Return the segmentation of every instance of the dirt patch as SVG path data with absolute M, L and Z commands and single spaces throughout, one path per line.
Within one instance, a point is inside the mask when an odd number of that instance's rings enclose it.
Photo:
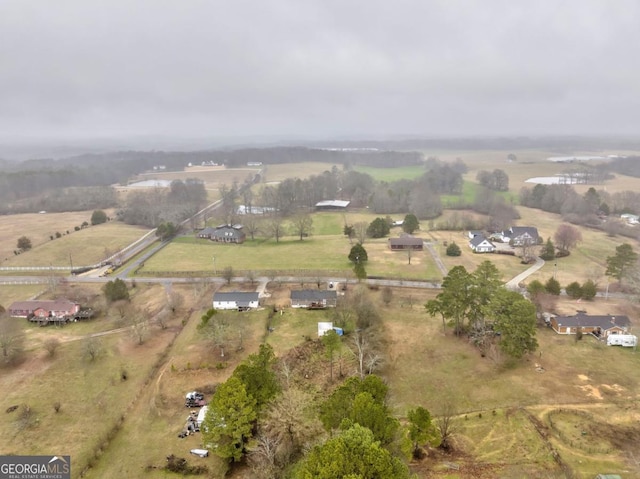
M 587 397 L 591 397 L 600 400 L 604 399 L 598 387 L 596 387 L 592 385 L 585 385 L 583 386 L 575 386 L 578 388 L 584 391 L 585 391 Z

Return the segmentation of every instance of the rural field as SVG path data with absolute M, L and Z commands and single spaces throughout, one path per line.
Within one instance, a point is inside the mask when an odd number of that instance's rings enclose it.
M 52 292 L 47 285 L 0 285 L 0 304 L 6 307 L 14 301 L 36 296 L 82 298 L 99 312 L 94 320 L 40 329 L 18 318 L 27 343 L 20 365 L 1 369 L 0 386 L 5 393 L 0 399 L 0 451 L 25 454 L 57 450 L 64 439 L 64 454 L 72 454 L 74 477 L 105 478 L 136 477 L 175 477 L 164 470 L 167 455 L 174 454 L 209 470 L 206 477 L 222 477 L 226 468 L 216 457 L 200 458 L 189 455 L 189 449 L 202 446 L 200 434 L 178 439 L 190 409 L 184 407 L 184 393 L 201 389 L 209 400 L 217 385 L 227 379 L 235 367 L 264 341 L 272 345 L 280 361 L 294 370 L 293 380 L 319 400 L 338 384 L 329 378 L 329 365 L 317 336 L 317 321 L 332 321 L 332 311 L 305 311 L 286 307 L 291 288 L 317 288 L 316 279 L 325 275 L 349 279 L 347 294 L 357 287 L 347 256 L 352 245 L 343 234 L 344 223 L 371 222 L 377 215 L 363 211 L 313 213 L 314 231 L 308 238 L 286 236 L 279 241 L 259 239 L 239 245 L 218 244 L 189 235 L 178 237 L 144 263 L 133 278 L 131 310 L 106 305 L 100 284 L 77 284 L 61 281 Z M 625 477 L 640 477 L 636 445 L 640 443 L 640 355 L 627 348 L 608 347 L 586 336 L 580 342 L 539 325 L 537 332 L 539 351 L 520 361 L 509 360 L 494 348 L 483 358 L 471 344 L 425 313 L 424 305 L 438 290 L 394 288 L 391 303 L 385 304 L 377 287 L 367 288 L 384 324 L 384 360 L 377 371 L 390 386 L 390 404 L 395 415 L 404 422 L 408 409 L 423 405 L 436 417 L 453 410 L 453 450 L 433 450 L 422 460 L 410 463 L 418 477 L 452 479 L 533 477 L 587 479 L 604 472 L 616 472 Z M 147 230 L 113 222 L 75 232 L 72 227 L 90 219 L 91 212 L 0 217 L 0 247 L 6 250 L 4 265 L 67 265 L 71 254 L 74 265 L 99 261 L 106 254 L 139 239 Z M 223 285 L 219 277 L 228 266 L 239 276 L 249 273 L 269 277 L 263 309 L 229 315 L 231 336 L 223 358 L 197 327 L 201 315 L 210 307 L 214 290 L 255 290 L 255 283 Z M 604 291 L 606 259 L 624 241 L 640 251 L 639 242 L 581 227 L 582 240 L 569 256 L 547 264 L 525 282 L 556 275 L 562 286 L 592 278 Z M 466 232 L 438 230 L 437 223 L 462 212 L 448 211 L 439 219 L 422 222 L 418 236 L 430 241 L 447 269 L 461 264 L 471 272 L 484 260 L 495 262 L 505 282 L 528 268 L 515 256 L 474 254 L 469 248 Z M 448 161 L 460 157 L 470 167 L 465 188 L 472 195 L 477 170 L 501 168 L 508 172 L 514 198 L 527 177 L 553 174 L 564 168 L 545 159 L 558 153 L 515 151 L 519 161 L 507 164 L 505 151 L 437 155 Z M 387 238 L 366 241 L 368 276 L 441 282 L 442 276 L 429 252 L 390 252 Z M 627 314 L 635 331 L 640 325 L 637 307 L 633 302 L 610 297 L 580 303 L 561 296 L 555 309 L 560 313 Z M 562 222 L 560 216 L 518 206 L 520 225 L 535 225 L 544 239 L 551 237 Z M 328 164 L 268 166 L 266 181 L 317 174 L 332 167 Z M 422 174 L 417 170 L 370 169 L 369 174 L 388 181 Z M 164 326 L 157 319 L 172 291 L 184 300 Z M 346 375 L 354 374 L 357 367 L 346 335 L 339 364 Z M 147 319 L 144 340 L 141 345 L 126 318 L 135 311 Z M 150 284 L 146 278 L 194 276 L 191 284 Z M 14 256 L 15 243 L 26 231 L 35 245 L 31 251 Z M 623 178 L 606 185 L 608 191 L 633 188 L 633 179 Z M 454 241 L 462 248 L 461 257 L 446 257 L 445 248 Z M 241 465 L 228 478 L 253 478 L 249 468 Z M 279 273 L 308 279 L 287 283 L 271 279 Z M 93 361 L 88 351 L 91 338 L 99 338 L 99 353 Z M 52 241 L 48 237 L 68 222 L 70 233 Z M 53 355 L 45 348 L 51 337 L 60 342 Z M 274 306 L 284 311 L 270 318 Z
M 484 358 L 465 340 L 454 336 L 449 328 L 443 333 L 441 319 L 428 317 L 422 305 L 437 293 L 418 289 L 396 288 L 389 306 L 383 304 L 376 289 L 369 291 L 383 318 L 387 356 L 379 371 L 390 386 L 392 411 L 403 419 L 408 409 L 420 405 L 439 415 L 447 404 L 455 408 L 453 449 L 447 454 L 435 450 L 423 460 L 410 463 L 419 477 L 446 478 L 572 477 L 589 479 L 602 470 L 637 473 L 630 456 L 640 437 L 640 379 L 637 354 L 626 349 L 605 347 L 587 336 L 579 342 L 543 327 L 538 330 L 539 353 L 521 362 L 505 361 L 496 350 Z M 200 459 L 188 455 L 189 449 L 202 446 L 200 434 L 181 439 L 177 437 L 187 416 L 183 395 L 190 390 L 202 390 L 209 398 L 216 385 L 228 378 L 235 366 L 264 340 L 273 346 L 278 358 L 298 358 L 290 363 L 298 373 L 293 380 L 319 398 L 338 383 L 329 379 L 327 362 L 315 337 L 317 321 L 331 320 L 331 311 L 306 311 L 287 308 L 271 320 L 272 333 L 266 333 L 269 305 L 282 303 L 290 287 L 271 282 L 264 310 L 245 313 L 230 313 L 233 335 L 223 359 L 197 329 L 198 317 L 209 307 L 212 289 L 205 285 L 177 287 L 186 302 L 165 331 L 151 323 L 148 339 L 141 345 L 125 330 L 103 336 L 103 354 L 91 362 L 83 352 L 83 338 L 89 333 L 120 326 L 117 314 L 87 323 L 40 329 L 23 365 L 2 377 L 11 392 L 0 400 L 0 411 L 18 405 L 1 424 L 2 450 L 13 451 L 12 446 L 19 437 L 21 453 L 55 447 L 61 435 L 77 466 L 92 465 L 84 477 L 106 478 L 129 477 L 168 477 L 162 468 L 169 453 L 188 458 L 189 464 L 207 466 L 210 477 L 220 477 L 225 468 L 215 457 Z M 136 305 L 159 309 L 161 286 L 137 286 L 133 301 Z M 626 304 L 611 300 L 605 304 L 596 301 L 585 306 L 594 313 L 626 309 Z M 345 336 L 341 367 L 346 375 L 354 374 L 356 366 Z M 53 357 L 48 357 L 41 344 L 47 334 L 59 337 L 62 344 Z M 240 467 L 229 477 L 251 478 L 251 470 Z M 89 429 L 85 422 L 69 419 L 95 418 Z M 28 404 L 32 417 L 20 412 Z M 576 304 L 567 301 L 567 310 Z M 59 413 L 53 406 L 60 402 Z
M 115 221 L 110 221 L 104 224 L 87 227 L 75 232 L 74 227 L 90 221 L 92 211 L 81 212 L 34 214 L 0 216 L 0 251 L 4 251 L 0 266 L 68 266 L 72 263 L 74 267 L 94 264 L 101 261 L 112 254 L 135 241 L 148 232 L 150 228 L 128 225 Z M 26 236 L 32 240 L 32 249 L 15 256 L 13 252 L 16 247 L 17 241 L 22 236 Z M 62 235 L 58 238 L 55 236 L 57 231 Z

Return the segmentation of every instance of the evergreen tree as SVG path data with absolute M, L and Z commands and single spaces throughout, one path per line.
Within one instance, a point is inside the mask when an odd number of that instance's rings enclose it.
M 203 443 L 222 459 L 232 462 L 237 462 L 241 460 L 244 454 L 247 443 L 252 436 L 253 425 L 257 417 L 257 407 L 256 400 L 247 391 L 244 384 L 239 378 L 233 376 L 218 387 L 210 403 L 201 429 L 203 437 Z
M 102 224 L 107 222 L 108 218 L 106 214 L 103 210 L 96 210 L 92 212 L 91 221 L 91 225 L 95 225 Z
M 261 344 L 258 353 L 250 355 L 246 360 L 235 369 L 233 376 L 240 380 L 246 388 L 247 393 L 255 399 L 257 408 L 259 410 L 275 397 L 280 389 L 273 367 L 275 362 L 275 355 L 271 346 L 267 344 Z
M 522 297 L 519 293 L 502 289 L 493 297 L 491 302 L 486 308 L 486 314 L 494 319 L 494 330 L 500 333 L 500 348 L 511 357 L 520 358 L 527 353 L 534 352 L 538 345 L 536 338 L 536 316 L 534 304 Z
M 419 222 L 417 218 L 414 214 L 407 214 L 403 221 L 402 227 L 403 231 L 409 234 L 413 233 L 419 229 Z
M 334 437 L 312 450 L 293 475 L 294 479 L 333 479 L 340 478 L 357 479 L 406 479 L 410 478 L 407 466 L 379 444 L 370 430 L 355 423 L 353 426 Z
M 558 296 L 561 292 L 561 288 L 560 284 L 554 277 L 550 277 L 545 284 L 545 290 L 550 294 Z
M 126 284 L 121 278 L 116 278 L 115 280 L 107 282 L 104 286 L 103 289 L 106 298 L 108 302 L 113 302 L 121 300 L 129 300 L 129 292 Z
M 454 242 L 453 242 L 447 247 L 446 251 L 446 255 L 449 256 L 456 257 L 461 255 L 461 250 L 459 246 Z
M 596 295 L 597 291 L 595 283 L 591 280 L 588 280 L 583 283 L 582 288 L 582 298 L 586 300 L 592 300 Z
M 555 247 L 550 237 L 549 239 L 548 237 L 547 241 L 543 247 L 540 256 L 543 260 L 548 261 L 554 259 L 556 255 L 555 254 Z
M 606 258 L 607 268 L 605 274 L 613 277 L 621 283 L 631 268 L 638 260 L 638 255 L 633 250 L 630 244 L 625 243 L 616 247 L 616 253 L 614 256 L 610 256 Z
M 372 221 L 369 225 L 367 229 L 367 235 L 372 238 L 380 238 L 384 237 L 388 235 L 390 231 L 390 227 L 388 221 L 383 218 L 378 217 Z
M 414 458 L 416 457 L 421 445 L 427 443 L 434 447 L 440 445 L 440 434 L 437 425 L 432 422 L 432 418 L 430 412 L 426 409 L 422 407 L 418 407 L 408 411 L 407 416 L 409 422 L 408 431 L 408 436 L 412 444 Z
M 348 256 L 349 261 L 355 264 L 358 263 L 363 263 L 368 260 L 368 256 L 366 251 L 362 244 L 358 243 L 352 247 Z
M 582 293 L 582 288 L 578 282 L 575 281 L 567 285 L 565 289 L 568 296 L 573 299 L 578 299 L 582 297 L 583 291 Z

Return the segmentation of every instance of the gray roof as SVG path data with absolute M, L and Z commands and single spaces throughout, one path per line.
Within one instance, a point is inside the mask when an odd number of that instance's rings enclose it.
M 522 226 L 514 226 L 504 235 L 512 238 L 516 238 L 521 236 L 527 234 L 536 241 L 539 235 L 536 227 Z
M 291 299 L 301 301 L 307 300 L 311 301 L 332 300 L 337 299 L 337 295 L 336 291 L 324 290 L 291 290 Z
M 419 245 L 423 245 L 424 239 L 411 236 L 402 236 L 395 238 L 389 238 L 389 243 L 392 245 L 408 246 Z
M 627 329 L 630 325 L 630 321 L 628 317 L 623 315 L 589 315 L 582 313 L 580 313 L 574 316 L 557 316 L 555 320 L 557 324 L 568 327 L 599 327 L 604 331 L 616 326 Z
M 470 240 L 470 244 L 474 246 L 475 247 L 479 246 L 484 241 L 488 242 L 491 246 L 495 248 L 495 245 L 490 241 L 482 235 L 478 235 L 480 236 L 475 236 Z
M 259 292 L 216 292 L 212 300 L 221 302 L 226 301 L 246 302 L 255 301 L 259 300 Z
M 57 300 L 41 300 L 19 301 L 13 303 L 8 307 L 9 311 L 16 310 L 35 310 L 41 308 L 50 311 L 59 311 L 72 309 L 78 304 L 69 300 L 63 299 L 59 299 Z

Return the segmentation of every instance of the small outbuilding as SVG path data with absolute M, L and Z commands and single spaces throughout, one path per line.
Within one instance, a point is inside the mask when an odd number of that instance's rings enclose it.
M 325 200 L 318 202 L 315 206 L 316 210 L 345 210 L 350 203 L 350 201 L 336 200 Z

